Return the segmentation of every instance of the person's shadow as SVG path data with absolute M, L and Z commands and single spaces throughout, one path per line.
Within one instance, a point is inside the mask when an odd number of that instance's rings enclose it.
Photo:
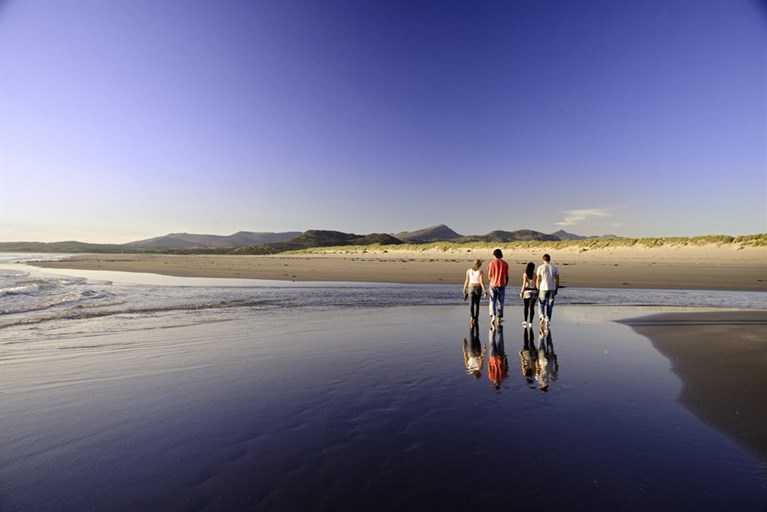
M 464 338 L 463 343 L 463 353 L 467 374 L 474 376 L 476 380 L 479 379 L 484 365 L 484 359 L 485 351 L 481 344 L 479 337 L 479 325 L 474 321 L 471 325 L 468 338 Z
M 488 353 L 488 377 L 493 384 L 496 390 L 500 389 L 501 384 L 508 376 L 508 359 L 505 351 L 503 330 L 503 326 L 498 326 L 489 330 Z
M 559 367 L 557 355 L 554 350 L 551 329 L 547 329 L 540 333 L 540 339 L 535 366 L 536 367 L 535 376 L 539 389 L 544 392 L 548 391 L 553 381 L 557 380 Z

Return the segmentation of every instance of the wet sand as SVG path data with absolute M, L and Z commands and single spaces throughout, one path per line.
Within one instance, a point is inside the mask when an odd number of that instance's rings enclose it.
M 765 465 L 722 433 L 700 421 L 676 401 L 682 385 L 665 358 L 632 329 L 611 320 L 639 315 L 643 309 L 560 306 L 552 334 L 544 341 L 536 331 L 527 340 L 518 324 L 493 332 L 482 322 L 478 334 L 485 359 L 479 376 L 468 375 L 462 347 L 470 331 L 464 305 L 457 306 L 371 308 L 296 312 L 281 310 L 231 321 L 144 330 L 146 320 L 137 316 L 129 329 L 57 337 L 32 344 L 10 343 L 4 347 L 0 439 L 0 491 L 3 510 L 161 510 L 356 511 L 474 509 L 491 503 L 513 510 L 725 510 L 757 510 L 767 497 Z M 538 349 L 536 362 L 547 358 L 549 381 L 545 393 L 539 381 L 522 374 L 519 360 L 529 341 Z
M 623 322 L 640 334 L 650 339 L 657 350 L 671 361 L 672 367 L 685 384 L 679 399 L 703 420 L 721 430 L 767 461 L 767 408 L 764 403 L 767 392 L 767 311 L 716 311 L 706 312 L 666 313 Z
M 462 283 L 467 269 L 476 258 L 484 259 L 484 269 L 492 258 L 491 250 L 466 249 L 443 251 L 427 251 L 369 250 L 365 249 L 267 256 L 85 255 L 62 261 L 38 263 L 40 267 L 138 272 L 190 277 L 247 278 L 298 281 L 337 281 L 442 284 Z M 573 287 L 674 289 L 696 289 L 762 291 L 767 290 L 767 247 L 700 246 L 655 248 L 619 247 L 612 249 L 585 250 L 576 248 L 551 251 L 552 262 L 559 266 L 562 286 Z M 513 287 L 520 281 L 527 261 L 540 262 L 543 251 L 514 249 L 505 251 L 505 259 L 510 263 L 510 281 Z

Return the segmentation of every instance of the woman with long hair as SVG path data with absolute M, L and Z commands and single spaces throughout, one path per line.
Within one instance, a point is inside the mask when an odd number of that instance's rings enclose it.
M 464 300 L 467 298 L 467 288 L 470 299 L 470 321 L 471 325 L 475 325 L 477 321 L 479 312 L 479 306 L 482 295 L 487 296 L 487 291 L 484 282 L 484 272 L 481 268 L 483 262 L 478 258 L 474 263 L 471 268 L 467 270 L 463 288 Z
M 525 327 L 532 327 L 532 324 L 535 312 L 535 306 L 538 294 L 538 291 L 536 287 L 535 264 L 530 261 L 527 265 L 522 277 L 522 284 L 519 295 L 524 301 L 523 319 L 522 326 Z

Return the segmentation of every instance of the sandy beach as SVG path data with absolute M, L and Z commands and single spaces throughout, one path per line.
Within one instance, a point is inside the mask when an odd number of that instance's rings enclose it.
M 188 277 L 212 277 L 245 278 L 297 281 L 338 281 L 437 284 L 462 284 L 466 270 L 476 258 L 483 259 L 485 269 L 493 250 L 459 249 L 444 251 L 405 251 L 394 249 L 349 249 L 298 254 L 284 254 L 269 256 L 129 255 L 84 255 L 61 261 L 38 263 L 40 267 L 139 272 Z M 696 289 L 758 291 L 767 291 L 767 247 L 711 246 L 622 247 L 588 250 L 576 247 L 549 251 L 553 263 L 559 266 L 562 286 L 570 287 L 674 289 Z M 510 280 L 513 286 L 520 280 L 526 262 L 540 262 L 543 251 L 535 251 L 505 248 L 505 259 L 510 263 Z

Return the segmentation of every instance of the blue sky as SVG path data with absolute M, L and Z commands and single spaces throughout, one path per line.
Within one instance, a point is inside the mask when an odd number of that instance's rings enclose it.
M 443 223 L 463 234 L 483 234 L 496 229 L 643 236 L 739 235 L 767 232 L 767 4 L 758 1 L 676 0 L 451 2 L 447 1 L 7 1 L 0 2 L 0 208 L 3 240 L 125 242 L 175 232 L 229 234 L 238 231 L 281 231 L 329 229 L 360 233 L 408 231 Z

